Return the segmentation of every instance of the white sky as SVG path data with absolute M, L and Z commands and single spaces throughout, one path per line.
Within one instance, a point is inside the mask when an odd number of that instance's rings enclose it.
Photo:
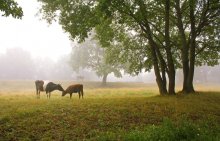
M 4 17 L 0 16 L 0 53 L 4 53 L 7 48 L 11 48 L 18 47 L 22 48 L 30 52 L 35 57 L 48 57 L 56 61 L 59 57 L 70 53 L 71 49 L 71 46 L 68 34 L 63 31 L 61 27 L 58 23 L 54 23 L 50 26 L 46 21 L 40 20 L 39 21 L 40 17 L 36 17 L 36 15 L 40 6 L 37 0 L 16 0 L 23 10 L 24 14 L 21 20 L 19 19 L 15 19 L 11 17 Z

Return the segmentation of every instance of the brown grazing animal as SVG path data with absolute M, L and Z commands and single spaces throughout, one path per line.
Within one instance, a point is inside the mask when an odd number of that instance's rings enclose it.
M 84 95 L 83 90 L 83 85 L 81 84 L 76 84 L 74 85 L 70 85 L 64 92 L 63 90 L 62 96 L 65 96 L 68 92 L 70 95 L 70 100 L 72 96 L 72 93 L 78 93 L 79 95 L 79 100 L 82 95 L 82 99 L 83 97 L 83 93 Z
M 44 91 L 43 84 L 44 86 L 44 81 L 40 80 L 36 80 L 35 83 L 36 88 L 36 92 L 37 98 L 40 98 L 40 91 Z

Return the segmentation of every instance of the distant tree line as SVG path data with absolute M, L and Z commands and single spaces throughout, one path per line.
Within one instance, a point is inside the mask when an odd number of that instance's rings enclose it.
M 20 79 L 24 80 L 31 79 L 45 79 L 52 80 L 50 79 L 57 80 L 59 79 L 64 80 L 69 80 L 73 78 L 72 74 L 72 70 L 69 65 L 68 63 L 69 59 L 68 56 L 61 57 L 61 58 L 56 61 L 56 62 L 48 58 L 33 58 L 29 52 L 21 48 L 9 48 L 11 49 L 7 49 L 5 53 L 1 54 L 0 55 L 0 67 L 1 65 L 0 74 L 0 79 L 9 80 L 15 80 Z

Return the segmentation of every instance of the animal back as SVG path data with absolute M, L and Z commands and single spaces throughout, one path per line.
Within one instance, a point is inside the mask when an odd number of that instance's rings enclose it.
M 77 84 L 69 86 L 66 90 L 66 92 L 71 93 L 76 93 L 82 91 L 83 91 L 83 85 L 81 84 Z
M 46 88 L 46 87 L 50 81 L 44 81 L 43 89 L 45 92 Z

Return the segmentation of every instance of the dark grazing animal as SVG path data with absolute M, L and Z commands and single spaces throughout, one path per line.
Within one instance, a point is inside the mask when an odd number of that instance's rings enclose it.
M 76 84 L 74 85 L 70 85 L 66 90 L 62 92 L 62 96 L 65 96 L 68 92 L 70 95 L 70 100 L 72 96 L 72 93 L 78 93 L 79 95 L 79 100 L 82 95 L 82 99 L 83 97 L 83 93 L 84 95 L 83 90 L 83 85 L 81 84 Z
M 64 91 L 64 90 L 60 84 L 56 84 L 52 82 L 49 82 L 47 85 L 45 90 L 47 95 L 47 99 L 49 97 L 50 99 L 51 92 L 55 90 Z
M 44 86 L 44 81 L 40 80 L 36 80 L 35 83 L 36 88 L 36 92 L 37 98 L 40 98 L 40 91 L 44 91 L 43 84 Z

